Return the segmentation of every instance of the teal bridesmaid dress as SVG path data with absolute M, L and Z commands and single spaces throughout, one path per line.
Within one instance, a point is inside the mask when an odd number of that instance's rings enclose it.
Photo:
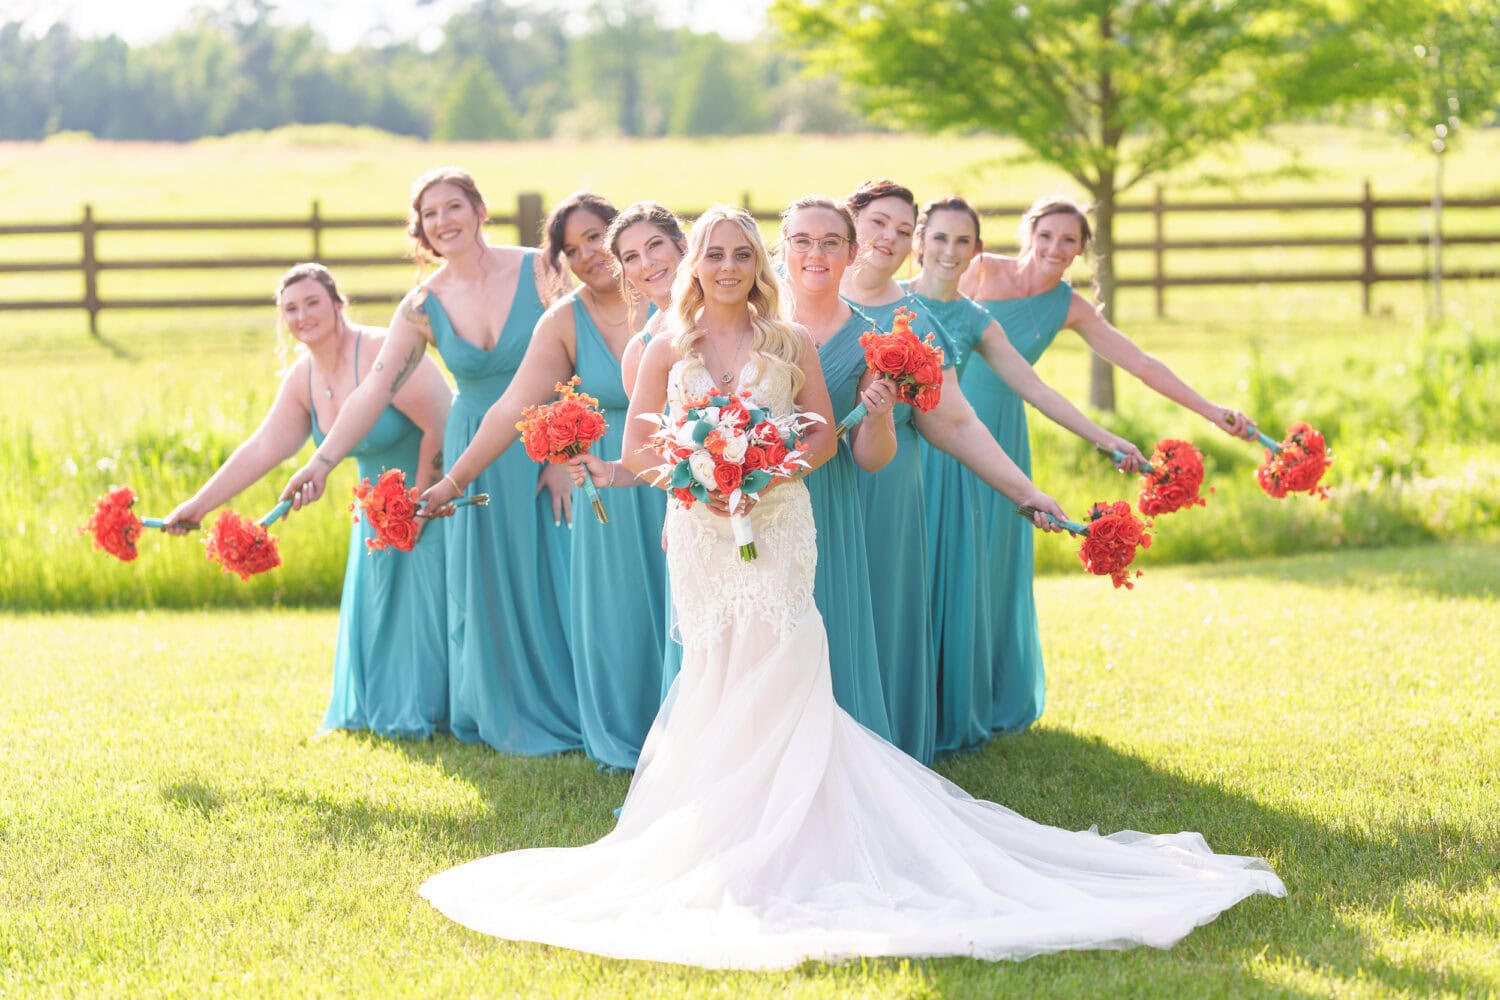
M 1003 734 L 1023 731 L 1041 716 L 1044 706 L 1045 678 L 1033 589 L 1034 556 L 1034 527 L 1010 512 L 1008 503 L 992 491 L 981 487 L 977 515 L 989 526 L 976 550 L 980 566 L 987 571 L 991 619 L 996 633 L 995 650 L 989 666 L 992 679 L 992 701 L 988 723 L 992 730 Z M 960 384 L 979 418 L 1023 472 L 1031 476 L 1031 455 L 1025 404 L 980 358 L 974 358 L 962 371 Z M 985 301 L 980 304 L 1003 326 L 1012 345 L 1030 363 L 1035 364 L 1065 324 L 1073 289 L 1065 282 L 1042 294 L 1014 299 Z
M 922 750 L 919 738 L 909 747 L 896 740 L 888 711 L 879 660 L 865 534 L 852 449 L 848 438 L 840 442 L 835 456 L 806 477 L 817 537 L 817 565 L 814 583 L 814 599 L 829 636 L 829 653 L 834 695 L 839 705 L 862 725 L 911 754 Z M 835 419 L 843 418 L 858 402 L 858 384 L 866 369 L 859 336 L 875 324 L 856 308 L 848 321 L 818 349 L 819 359 L 832 401 Z
M 660 706 L 668 618 L 665 555 L 660 545 L 667 500 L 664 490 L 648 487 L 601 490 L 609 522 L 598 522 L 583 488 L 578 486 L 573 498 L 574 525 L 571 556 L 572 597 L 569 636 L 581 714 L 583 746 L 590 758 L 611 767 L 633 770 L 646 736 Z M 580 299 L 575 294 L 572 305 L 576 331 L 576 368 L 581 391 L 597 398 L 609 427 L 591 451 L 603 460 L 620 459 L 629 401 L 623 386 L 620 363 L 605 342 Z
M 937 752 L 944 753 L 976 749 L 990 739 L 991 664 L 996 636 L 990 611 L 989 574 L 978 548 L 989 533 L 1011 527 L 995 524 L 994 492 L 955 459 L 924 443 L 922 460 L 927 503 L 926 529 L 931 560 L 931 612 L 937 650 L 938 694 Z M 965 297 L 943 301 L 916 296 L 932 312 L 948 335 L 949 360 L 961 376 L 991 319 L 984 309 Z
M 428 522 L 411 552 L 369 551 L 365 543 L 375 534 L 362 517 L 352 527 L 341 599 L 331 698 L 322 726 L 327 729 L 369 730 L 384 736 L 425 737 L 446 726 L 448 714 L 448 654 L 446 622 L 444 523 Z M 414 484 L 422 434 L 416 424 L 394 407 L 386 407 L 371 430 L 349 453 L 356 458 L 360 477 L 374 482 L 387 468 L 404 470 L 408 484 Z M 311 390 L 311 371 L 308 367 L 311 434 L 316 447 L 324 440 Z M 358 383 L 360 340 L 355 341 L 355 376 Z
M 568 642 L 570 530 L 554 525 L 550 496 L 536 494 L 540 465 L 530 460 L 519 439 L 469 485 L 467 493 L 489 493 L 489 507 L 459 510 L 447 523 L 450 729 L 460 741 L 485 743 L 506 753 L 535 755 L 581 748 L 582 739 L 577 690 Z M 456 458 L 472 440 L 488 410 L 509 385 L 525 353 L 534 326 L 544 311 L 535 283 L 535 251 L 526 252 L 515 296 L 498 341 L 488 352 L 459 337 L 436 295 L 428 294 L 423 303 L 437 347 L 458 388 L 445 432 L 444 455 Z
M 680 671 L 684 652 L 679 636 L 673 626 L 670 578 L 664 574 L 662 587 L 665 637 L 661 670 L 661 686 L 658 695 L 658 704 L 666 698 L 667 694 Z M 648 345 L 652 338 L 650 333 L 643 331 L 641 335 L 643 344 Z
M 856 480 L 865 522 L 867 565 L 879 568 L 879 577 L 870 583 L 878 659 L 893 742 L 918 761 L 930 764 L 934 754 L 937 713 L 936 649 L 930 614 L 930 571 L 921 457 L 911 406 L 897 405 L 893 412 L 898 448 L 891 462 L 874 475 L 856 468 Z M 916 314 L 911 327 L 920 338 L 932 332 L 947 354 L 946 334 L 921 302 L 909 294 L 896 302 L 874 306 L 850 303 L 872 327 L 889 333 L 896 310 L 905 307 Z

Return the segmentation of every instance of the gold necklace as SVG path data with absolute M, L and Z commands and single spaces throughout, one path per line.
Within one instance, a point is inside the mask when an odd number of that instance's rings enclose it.
M 624 306 L 624 315 L 618 320 L 610 319 L 600 305 L 598 298 L 593 289 L 585 286 L 591 302 L 601 321 L 613 328 L 623 328 L 628 323 L 629 313 L 628 305 Z
M 339 345 L 335 360 L 334 372 L 336 376 L 344 352 L 345 340 L 344 335 L 347 327 L 341 323 L 339 331 Z M 330 377 L 321 373 L 325 386 L 325 397 L 328 401 L 333 399 L 334 393 Z

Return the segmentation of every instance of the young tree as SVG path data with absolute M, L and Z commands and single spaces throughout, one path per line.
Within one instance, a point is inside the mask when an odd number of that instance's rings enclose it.
M 518 124 L 515 113 L 502 87 L 484 63 L 476 59 L 467 62 L 457 75 L 439 107 L 431 138 L 440 141 L 480 141 L 517 138 Z
M 1409 3 L 1404 0 L 1371 0 L 1360 21 L 1367 35 L 1366 44 L 1384 63 L 1379 74 L 1389 81 L 1389 91 L 1380 108 L 1395 129 L 1432 154 L 1434 170 L 1430 238 L 1431 320 L 1441 323 L 1443 315 L 1442 283 L 1443 277 L 1441 220 L 1444 196 L 1444 156 L 1465 128 L 1494 125 L 1500 94 L 1500 9 L 1492 3 L 1473 0 L 1429 0 L 1425 3 Z
M 1323 110 L 1332 101 L 1371 93 L 1378 83 L 1359 72 L 1360 52 L 1349 40 L 1348 26 L 1319 0 L 788 0 L 774 0 L 771 17 L 807 54 L 813 68 L 841 74 L 868 108 L 909 126 L 936 129 L 988 130 L 1014 135 L 1038 158 L 1065 171 L 1096 202 L 1095 266 L 1104 310 L 1112 311 L 1116 283 L 1112 259 L 1116 210 L 1121 194 L 1208 151 L 1307 111 Z M 1090 400 L 1099 408 L 1114 408 L 1113 369 L 1097 357 L 1093 360 Z

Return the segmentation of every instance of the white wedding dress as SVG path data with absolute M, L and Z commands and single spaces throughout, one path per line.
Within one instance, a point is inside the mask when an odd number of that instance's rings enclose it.
M 799 482 L 768 491 L 753 513 L 759 559 L 741 563 L 728 521 L 698 506 L 668 512 L 668 563 L 685 652 L 682 670 L 654 723 L 614 831 L 588 847 L 520 850 L 477 860 L 430 878 L 420 892 L 447 916 L 480 932 L 612 956 L 721 968 L 775 968 L 855 956 L 963 956 L 1010 960 L 1064 949 L 1166 947 L 1251 893 L 1285 894 L 1279 878 L 1260 859 L 1212 854 L 1200 835 L 1072 832 L 1039 824 L 997 804 L 977 800 L 856 723 L 833 700 L 824 627 L 812 599 L 816 537 L 806 490 Z M 768 376 L 752 387 L 760 404 L 790 412 L 790 385 Z M 681 361 L 669 375 L 669 401 L 713 388 L 698 365 L 687 387 Z

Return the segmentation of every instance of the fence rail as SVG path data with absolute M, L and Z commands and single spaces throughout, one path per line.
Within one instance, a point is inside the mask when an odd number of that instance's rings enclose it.
M 1164 315 L 1168 288 L 1272 284 L 1359 283 L 1364 313 L 1370 314 L 1373 288 L 1379 283 L 1425 281 L 1433 277 L 1428 270 L 1378 268 L 1377 251 L 1383 247 L 1425 246 L 1433 242 L 1432 232 L 1380 236 L 1376 218 L 1383 211 L 1427 209 L 1431 202 L 1413 197 L 1376 198 L 1368 181 L 1357 199 L 1302 198 L 1273 201 L 1168 201 L 1158 187 L 1151 202 L 1119 204 L 1116 214 L 1151 216 L 1151 239 L 1116 239 L 1115 252 L 1150 252 L 1152 265 L 1147 276 L 1117 273 L 1117 288 L 1153 288 L 1157 315 Z M 77 310 L 87 311 L 90 333 L 98 335 L 98 314 L 105 309 L 221 308 L 253 307 L 265 304 L 265 296 L 102 297 L 99 292 L 99 274 L 110 271 L 160 272 L 288 267 L 300 260 L 317 260 L 333 268 L 385 267 L 402 264 L 401 258 L 383 254 L 325 254 L 323 235 L 330 231 L 368 230 L 393 231 L 406 224 L 397 217 L 327 218 L 318 201 L 313 201 L 308 215 L 255 219 L 102 221 L 94 217 L 92 206 L 85 205 L 80 222 L 0 225 L 0 247 L 5 237 L 75 234 L 81 242 L 78 259 L 0 260 L 0 274 L 77 272 L 82 278 L 82 296 L 69 299 L 0 299 L 0 311 Z M 249 231 L 307 232 L 309 238 L 307 255 L 101 258 L 97 246 L 100 233 L 176 233 Z M 1170 216 L 1209 213 L 1324 213 L 1340 211 L 1358 212 L 1360 230 L 1354 235 L 1340 234 L 1168 239 L 1166 233 Z M 1279 248 L 1361 248 L 1361 263 L 1357 269 L 1261 273 L 1229 272 L 1176 274 L 1167 267 L 1167 254 L 1189 250 L 1261 250 Z M 513 216 L 490 216 L 491 223 L 515 227 L 522 245 L 538 245 L 544 208 L 539 193 L 518 194 Z M 1486 233 L 1440 234 L 1441 246 L 1500 244 L 1500 221 Z M 1442 269 L 1443 279 L 1500 279 L 1500 263 L 1492 266 Z M 1444 209 L 1500 209 L 1500 196 L 1445 198 Z M 1026 206 L 978 207 L 982 217 L 1018 217 Z M 747 193 L 741 203 L 760 222 L 775 222 L 777 213 L 753 208 Z M 364 302 L 395 302 L 402 290 L 360 296 Z

